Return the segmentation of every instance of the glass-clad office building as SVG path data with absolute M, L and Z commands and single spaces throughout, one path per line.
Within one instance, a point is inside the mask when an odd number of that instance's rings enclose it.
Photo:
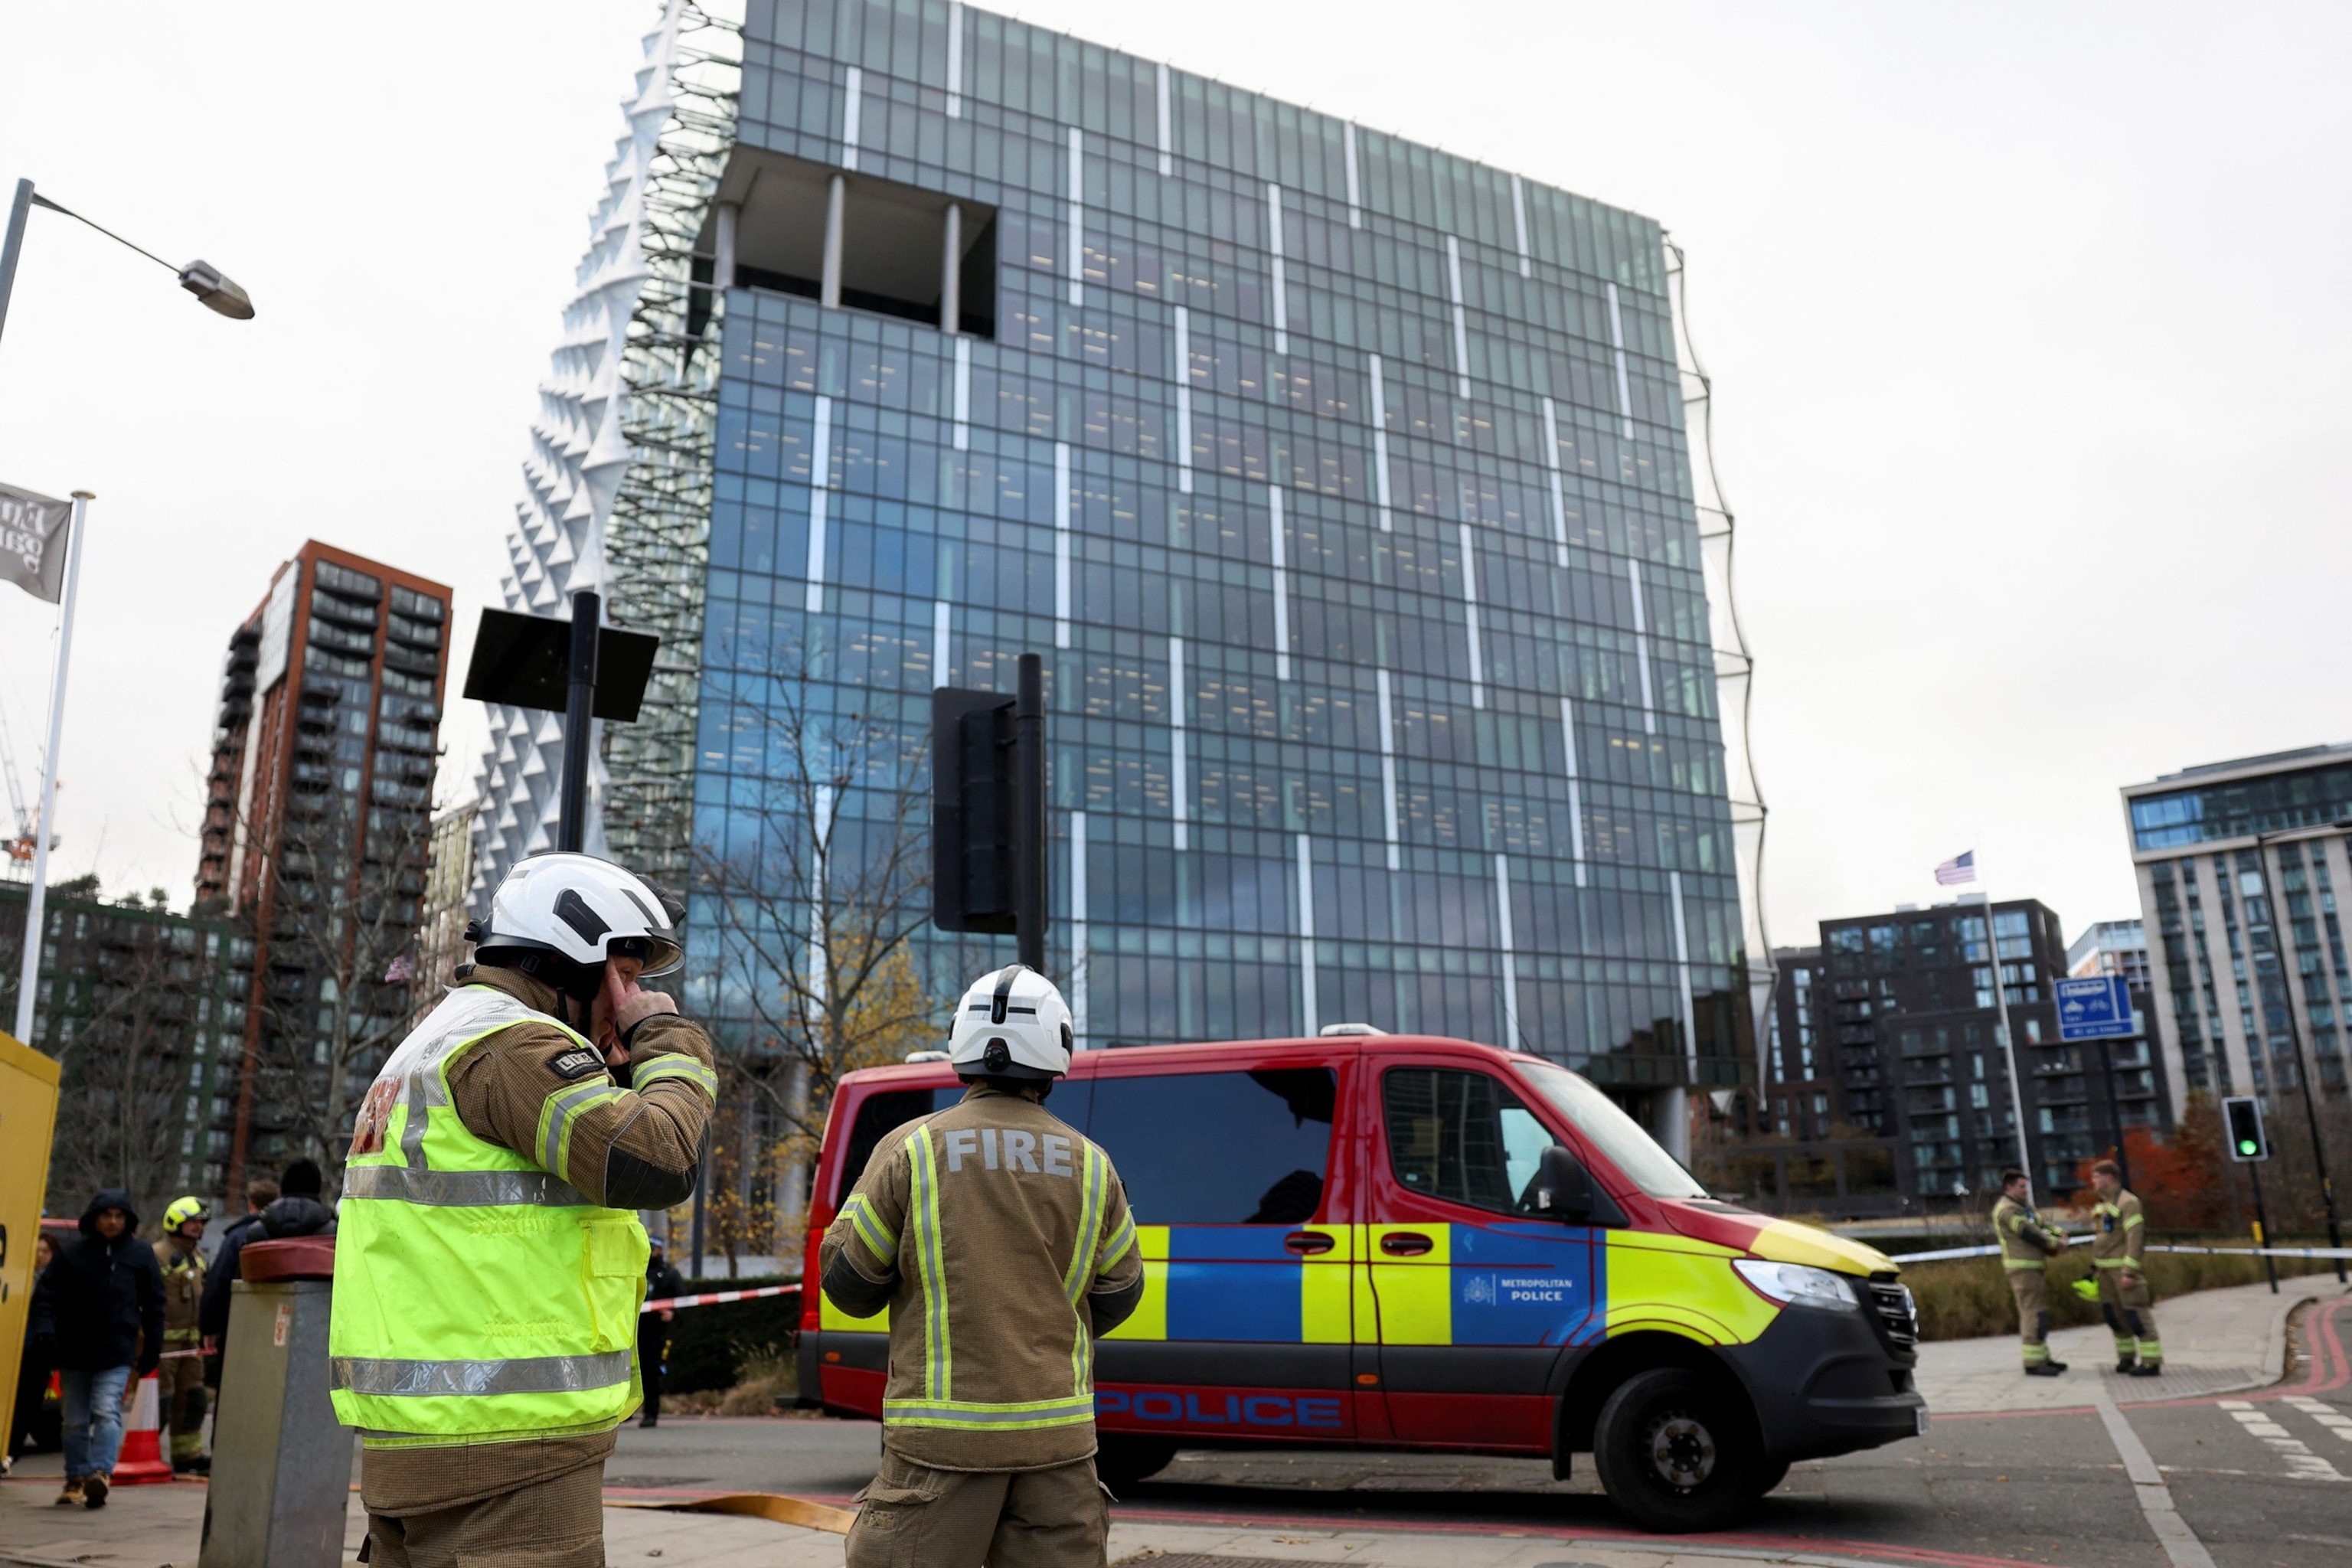
M 690 542 L 699 588 L 690 825 L 606 816 L 642 858 L 689 846 L 705 931 L 730 928 L 712 899 L 761 895 L 769 936 L 793 940 L 796 898 L 842 902 L 927 809 L 922 756 L 934 686 L 1012 689 L 1016 655 L 1044 655 L 1049 710 L 1054 974 L 1072 997 L 1086 1047 L 1300 1035 L 1345 1022 L 1515 1045 L 1574 1064 L 1663 1115 L 1687 1087 L 1733 1086 L 1752 1059 L 1722 734 L 1662 233 L 1656 223 L 1407 140 L 944 0 L 751 0 L 742 18 L 740 89 L 692 237 L 679 348 L 634 363 L 709 379 L 708 534 Z M 537 717 L 517 717 L 486 808 L 486 876 L 544 832 L 546 791 L 526 773 Z M 513 595 L 520 605 L 578 577 L 563 515 L 607 504 L 586 482 L 528 502 Z M 593 357 L 559 375 L 547 469 L 561 477 L 596 439 Z M 1013 954 L 1010 938 L 949 937 L 923 929 L 919 969 L 936 992 Z M 661 195 L 666 144 L 644 135 L 617 158 L 612 224 Z M 756 964 L 736 952 L 709 998 L 722 1020 L 765 1006 Z M 631 427 L 637 455 L 611 527 L 625 534 L 652 447 Z M 592 251 L 583 297 L 610 279 Z M 821 866 L 793 837 L 834 846 Z
M 765 837 L 778 709 L 885 717 L 919 740 L 935 683 L 1009 689 L 1013 655 L 1047 656 L 1055 861 L 1053 967 L 1074 995 L 1087 1046 L 1303 1034 L 1342 1020 L 1523 1046 L 1630 1086 L 1685 1082 L 1687 1028 L 1706 1082 L 1734 1082 L 1739 924 L 1704 589 L 1657 224 L 1392 136 L 959 5 L 775 1 L 749 7 L 736 152 L 719 192 L 729 244 L 694 835 L 698 851 L 725 860 L 738 834 Z

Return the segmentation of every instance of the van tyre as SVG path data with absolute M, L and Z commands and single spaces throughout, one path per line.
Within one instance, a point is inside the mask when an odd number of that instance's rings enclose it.
M 1106 1434 L 1100 1436 L 1095 1462 L 1098 1479 L 1116 1493 L 1160 1471 L 1171 1462 L 1179 1447 L 1175 1440 L 1144 1436 Z
M 1604 1403 L 1594 1428 L 1595 1468 L 1610 1500 L 1639 1526 L 1663 1534 L 1719 1530 L 1735 1521 L 1760 1494 L 1757 1483 L 1777 1478 L 1752 1447 L 1751 1423 L 1701 1376 L 1674 1368 L 1640 1373 L 1618 1386 Z

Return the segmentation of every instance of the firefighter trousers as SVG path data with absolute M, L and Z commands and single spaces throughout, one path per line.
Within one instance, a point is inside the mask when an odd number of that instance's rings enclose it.
M 2145 1273 L 2137 1275 L 2137 1283 L 2126 1289 L 2121 1283 L 2122 1269 L 2100 1268 L 2097 1282 L 2102 1314 L 2110 1329 L 2117 1362 L 2161 1365 L 2162 1352 L 2152 1309 L 2152 1291 Z
M 2041 1268 L 2010 1269 L 2006 1275 L 2018 1309 L 2022 1363 L 2028 1369 L 2051 1360 L 2047 1340 L 2053 1318 L 2049 1309 L 2044 1271 Z
M 497 1564 L 499 1568 L 602 1568 L 604 1563 L 602 1504 L 603 1464 L 597 1462 L 475 1502 L 421 1514 L 394 1517 L 371 1513 L 364 1559 L 371 1568 L 463 1568 L 469 1564 Z
M 204 1450 L 203 1426 L 207 1408 L 203 1358 L 194 1354 L 173 1354 L 161 1359 L 158 1368 L 158 1391 L 163 1426 L 168 1430 L 169 1458 L 175 1462 L 200 1458 Z M 194 1350 L 194 1346 L 173 1346 L 173 1350 Z
M 877 1478 L 859 1496 L 860 1509 L 846 1542 L 846 1568 L 1102 1568 L 1107 1560 L 1108 1505 L 1091 1458 L 1042 1469 L 1007 1472 L 941 1470 L 917 1463 L 886 1450 Z

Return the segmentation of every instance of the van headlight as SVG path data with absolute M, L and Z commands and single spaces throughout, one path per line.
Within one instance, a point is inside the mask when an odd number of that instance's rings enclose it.
M 1753 1289 L 1776 1304 L 1859 1310 L 1859 1300 L 1842 1277 L 1832 1271 L 1810 1266 L 1748 1258 L 1733 1259 L 1733 1267 Z

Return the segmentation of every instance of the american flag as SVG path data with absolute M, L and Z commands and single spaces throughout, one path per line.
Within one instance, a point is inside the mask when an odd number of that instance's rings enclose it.
M 1940 863 L 1935 869 L 1936 879 L 1941 885 L 1952 885 L 1973 882 L 1977 879 L 1972 850 Z

